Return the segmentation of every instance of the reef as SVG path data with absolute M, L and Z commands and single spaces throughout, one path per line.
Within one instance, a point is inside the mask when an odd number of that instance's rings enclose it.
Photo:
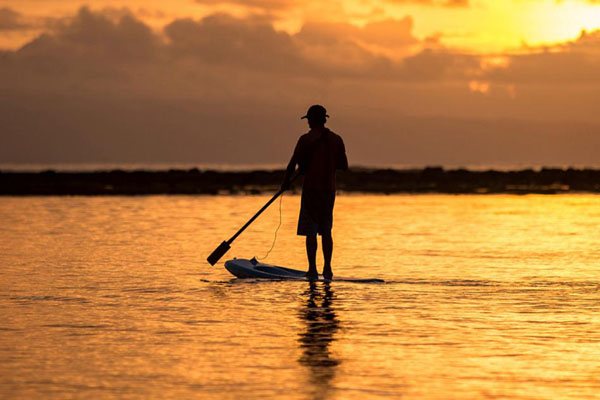
M 49 171 L 36 172 L 0 171 L 0 195 L 30 196 L 49 195 L 177 195 L 261 194 L 278 191 L 284 175 L 284 170 L 224 171 L 195 169 L 185 170 L 149 171 L 142 170 L 130 171 L 119 170 L 86 172 Z M 398 170 L 390 169 L 351 168 L 338 174 L 338 191 L 343 192 L 394 194 L 399 193 L 496 194 L 551 194 L 581 192 L 595 193 L 600 191 L 600 170 L 588 169 L 566 169 L 544 168 L 537 170 L 530 169 L 511 171 L 488 170 L 480 171 L 461 169 L 446 169 L 439 167 L 430 167 L 422 169 Z M 301 178 L 292 188 L 292 192 L 298 192 L 301 187 Z

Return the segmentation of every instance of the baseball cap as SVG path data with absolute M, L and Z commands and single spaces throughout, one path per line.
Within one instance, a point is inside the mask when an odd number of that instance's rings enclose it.
M 306 114 L 300 118 L 302 119 L 317 117 L 321 117 L 324 116 L 328 118 L 327 112 L 325 108 L 321 105 L 314 105 L 310 106 Z

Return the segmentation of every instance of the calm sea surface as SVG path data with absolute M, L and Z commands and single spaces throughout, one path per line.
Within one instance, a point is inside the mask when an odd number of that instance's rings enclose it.
M 337 198 L 334 231 L 334 274 L 341 276 L 386 279 L 384 284 L 280 282 L 235 279 L 220 265 L 211 268 L 204 259 L 220 242 L 233 234 L 266 200 L 269 196 L 177 197 L 86 197 L 0 198 L 0 398 L 116 398 L 305 399 L 523 399 L 600 398 L 600 196 L 585 195 L 545 196 L 382 196 L 356 195 Z M 300 198 L 291 196 L 283 198 L 283 221 L 274 250 L 265 262 L 305 269 L 304 241 L 294 233 Z M 277 202 L 236 242 L 225 258 L 263 256 L 270 247 L 279 216 Z

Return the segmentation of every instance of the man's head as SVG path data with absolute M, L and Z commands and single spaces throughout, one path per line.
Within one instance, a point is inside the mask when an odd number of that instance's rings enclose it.
M 311 128 L 320 127 L 324 126 L 326 122 L 328 117 L 326 109 L 320 105 L 312 105 L 308 110 L 305 116 L 301 117 L 301 119 L 307 119 L 308 123 Z

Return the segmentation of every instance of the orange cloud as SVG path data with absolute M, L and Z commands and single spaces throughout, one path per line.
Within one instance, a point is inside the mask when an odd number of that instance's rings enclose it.
M 195 0 L 197 3 L 202 4 L 214 5 L 217 4 L 233 4 L 240 5 L 246 7 L 251 7 L 267 9 L 272 10 L 277 10 L 289 8 L 301 4 L 301 2 L 294 0 Z
M 471 4 L 469 0 L 384 0 L 387 2 L 395 4 L 401 4 L 412 3 L 421 4 L 429 6 L 457 7 L 467 7 Z
M 159 33 L 129 13 L 120 15 L 83 8 L 76 15 L 61 20 L 17 51 L 4 51 L 0 57 L 0 86 L 6 94 L 0 98 L 3 145 L 0 149 L 0 160 L 37 162 L 58 161 L 153 161 L 268 163 L 285 161 L 298 133 L 306 128 L 297 117 L 310 103 L 326 103 L 331 116 L 330 125 L 344 134 L 353 163 L 456 163 L 562 163 L 587 162 L 598 157 L 589 150 L 597 148 L 600 117 L 595 109 L 600 80 L 600 32 L 585 33 L 575 41 L 546 50 L 537 48 L 532 54 L 473 55 L 421 41 L 412 34 L 412 19 L 406 18 L 364 25 L 306 23 L 298 33 L 279 31 L 266 18 L 236 18 L 220 13 L 197 20 L 176 18 Z M 380 49 L 412 49 L 399 59 L 386 56 Z
M 497 68 L 489 71 L 484 75 L 490 79 L 503 82 L 523 84 L 570 85 L 588 85 L 595 86 L 600 84 L 600 30 L 592 33 L 584 33 L 576 40 L 565 44 L 538 49 L 530 53 L 510 56 L 508 65 L 504 68 Z

